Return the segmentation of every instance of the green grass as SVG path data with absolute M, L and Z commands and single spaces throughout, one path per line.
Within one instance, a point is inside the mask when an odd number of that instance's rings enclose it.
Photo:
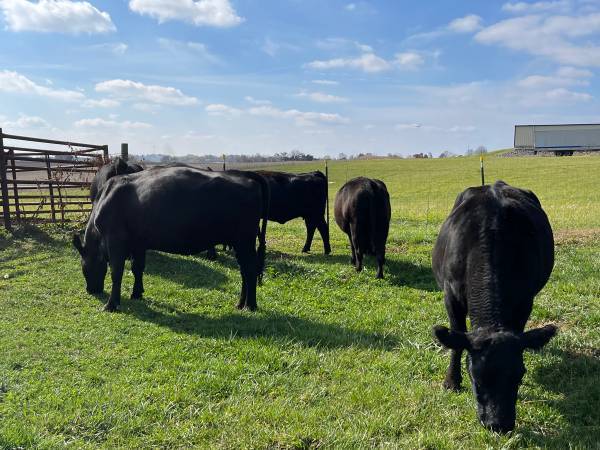
M 558 322 L 562 332 L 541 353 L 526 355 L 527 373 L 519 395 L 517 429 L 505 437 L 488 432 L 478 424 L 467 376 L 465 390 L 455 395 L 440 388 L 449 357 L 430 337 L 433 324 L 448 324 L 440 293 L 432 279 L 430 253 L 439 227 L 461 189 L 479 182 L 479 162 L 476 157 L 429 161 L 391 160 L 330 163 L 330 198 L 347 178 L 363 174 L 384 179 L 391 193 L 393 213 L 385 281 L 376 281 L 373 260 L 360 275 L 350 268 L 348 242 L 332 221 L 333 256 L 324 257 L 320 239 L 314 240 L 312 255 L 301 255 L 305 226 L 298 219 L 285 225 L 268 224 L 268 267 L 264 286 L 259 289 L 257 314 L 234 310 L 241 280 L 233 256 L 220 253 L 218 261 L 150 252 L 145 276 L 146 294 L 142 301 L 123 299 L 121 314 L 102 313 L 102 301 L 86 294 L 76 252 L 69 244 L 67 230 L 54 227 L 26 228 L 0 238 L 0 447 L 77 448 L 113 447 L 290 448 L 599 448 L 600 428 L 600 197 L 597 193 L 600 158 L 490 158 L 486 160 L 487 180 L 499 178 L 537 192 L 559 237 L 556 265 L 551 280 L 536 300 L 530 323 Z M 286 170 L 314 170 L 322 163 L 284 167 Z M 134 280 L 129 271 L 124 280 L 124 293 L 129 293 Z

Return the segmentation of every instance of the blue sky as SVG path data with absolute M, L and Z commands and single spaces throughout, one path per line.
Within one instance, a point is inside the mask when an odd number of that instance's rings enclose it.
M 600 67 L 600 0 L 501 1 L 463 0 L 450 1 L 234 0 L 91 0 L 87 2 L 60 0 L 0 0 L 0 124 L 5 132 L 109 144 L 115 152 L 120 142 L 129 142 L 131 153 L 203 154 L 208 153 L 272 153 L 297 149 L 317 155 L 368 152 L 379 154 L 452 151 L 457 153 L 482 144 L 491 149 L 512 146 L 514 123 L 600 122 L 598 71 Z

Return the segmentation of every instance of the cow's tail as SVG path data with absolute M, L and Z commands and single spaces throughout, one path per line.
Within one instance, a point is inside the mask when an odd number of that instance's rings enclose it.
M 377 238 L 379 231 L 377 228 L 377 210 L 379 206 L 377 200 L 378 200 L 376 196 L 373 201 L 370 202 L 369 215 L 369 224 L 370 230 L 369 234 L 371 251 L 372 255 L 375 255 L 377 251 Z
M 258 236 L 259 245 L 257 251 L 257 278 L 259 285 L 262 285 L 263 274 L 265 266 L 266 252 L 266 233 L 269 213 L 270 211 L 270 189 L 268 181 L 262 176 L 255 173 L 256 179 L 261 185 L 262 197 L 262 221 Z

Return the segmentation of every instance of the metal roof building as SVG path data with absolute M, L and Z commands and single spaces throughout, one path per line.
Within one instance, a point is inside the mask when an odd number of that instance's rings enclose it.
M 600 150 L 600 124 L 566 124 L 562 125 L 515 125 L 514 144 L 515 150 L 552 151 L 558 154 L 571 154 L 575 151 L 589 151 Z

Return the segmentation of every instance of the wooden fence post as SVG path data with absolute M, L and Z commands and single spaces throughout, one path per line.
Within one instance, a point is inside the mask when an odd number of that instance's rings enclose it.
M 2 196 L 3 215 L 5 228 L 8 230 L 12 229 L 10 214 L 9 199 L 6 174 L 7 170 L 6 158 L 3 141 L 3 135 L 2 128 L 0 128 L 0 184 Z
M 128 161 L 128 143 L 121 143 L 121 158 L 126 161 Z
M 108 145 L 104 145 L 102 149 L 103 151 L 103 156 L 104 160 L 103 163 L 106 164 L 109 162 L 109 158 Z
M 15 208 L 15 213 L 17 221 L 20 222 L 21 218 L 20 210 L 19 193 L 17 179 L 16 166 L 14 158 L 14 151 L 10 149 L 9 153 L 11 162 L 11 166 L 13 185 L 14 204 Z
M 51 211 L 52 221 L 55 222 L 56 220 L 56 215 L 54 197 L 52 174 L 49 157 L 46 153 L 45 158 L 47 172 L 47 176 L 49 183 L 49 193 L 50 197 Z

